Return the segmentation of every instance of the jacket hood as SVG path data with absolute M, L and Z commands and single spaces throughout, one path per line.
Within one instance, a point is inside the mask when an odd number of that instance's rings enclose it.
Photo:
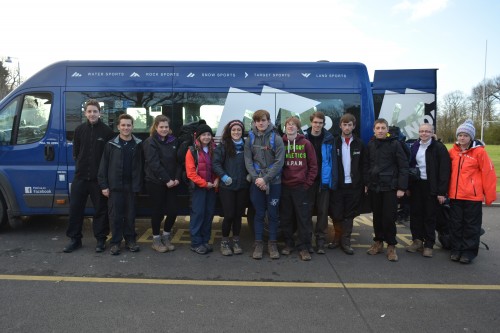
M 297 136 L 294 140 L 290 140 L 288 139 L 286 134 L 285 133 L 282 137 L 283 140 L 286 148 L 287 152 L 290 152 L 292 149 L 295 150 L 295 144 L 301 144 L 305 141 L 307 140 L 303 134 L 297 134 Z
M 274 123 L 273 125 L 270 121 L 269 124 L 268 128 L 264 131 L 264 135 L 274 130 L 275 128 Z M 259 131 L 256 126 L 254 122 L 252 120 L 251 126 L 251 130 L 257 135 L 258 135 Z
M 466 150 L 469 150 L 481 147 L 483 148 L 485 147 L 485 143 L 478 139 L 476 139 L 472 141 L 471 146 Z M 460 146 L 457 141 L 453 146 L 453 148 L 459 151 L 461 150 Z
M 328 131 L 324 128 L 322 128 L 323 140 L 324 144 L 326 142 L 334 141 L 334 137 L 332 133 Z M 311 131 L 312 133 L 312 128 L 310 127 L 306 130 L 305 135 L 306 139 L 307 139 L 312 136 Z

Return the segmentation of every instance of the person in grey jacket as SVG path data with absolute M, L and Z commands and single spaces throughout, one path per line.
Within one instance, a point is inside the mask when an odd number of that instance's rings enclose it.
M 243 138 L 244 124 L 238 120 L 231 120 L 225 127 L 222 136 L 221 143 L 215 148 L 212 164 L 214 172 L 220 177 L 221 181 L 219 187 L 219 196 L 222 206 L 224 217 L 222 224 L 222 238 L 220 252 L 225 256 L 229 256 L 233 254 L 239 254 L 243 253 L 240 242 L 240 234 L 242 219 L 248 200 L 248 192 L 249 184 L 246 178 L 248 173 L 246 169 L 244 157 L 244 142 Z M 232 248 L 229 240 L 229 236 L 232 228 L 233 235 Z
M 101 161 L 98 174 L 98 182 L 104 196 L 108 198 L 109 202 L 109 212 L 111 224 L 112 236 L 110 253 L 117 256 L 120 252 L 120 243 L 124 237 L 126 248 L 132 252 L 136 252 L 140 250 L 139 246 L 136 244 L 135 221 L 135 194 L 140 192 L 142 184 L 142 141 L 138 138 L 132 135 L 133 125 L 133 118 L 127 114 L 121 114 L 118 119 L 118 125 L 119 135 L 106 144 Z
M 251 178 L 250 191 L 250 199 L 255 209 L 254 227 L 255 235 L 254 251 L 252 257 L 255 259 L 261 259 L 263 255 L 263 241 L 264 219 L 267 211 L 269 226 L 269 241 L 268 248 L 271 258 L 276 259 L 280 258 L 277 246 L 277 233 L 279 221 L 279 204 L 281 193 L 281 173 L 284 162 L 284 144 L 270 120 L 270 115 L 268 111 L 264 110 L 257 110 L 252 117 L 253 121 L 249 136 L 245 143 L 244 154 L 246 168 Z

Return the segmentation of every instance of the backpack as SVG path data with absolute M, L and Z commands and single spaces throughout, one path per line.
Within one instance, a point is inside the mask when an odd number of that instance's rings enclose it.
M 181 168 L 182 172 L 182 179 L 187 185 L 190 182 L 186 175 L 185 166 L 185 157 L 188 150 L 190 149 L 195 159 L 196 166 L 198 162 L 197 159 L 198 156 L 193 146 L 194 146 L 194 138 L 197 127 L 202 124 L 206 124 L 206 120 L 201 119 L 195 122 L 187 123 L 181 126 L 178 137 L 179 147 L 177 155 L 178 162 Z
M 409 147 L 406 143 L 406 138 L 404 134 L 403 134 L 398 126 L 389 126 L 389 133 L 391 137 L 396 137 L 407 157 L 408 161 L 409 162 L 411 158 L 411 152 Z
M 276 149 L 275 138 L 276 140 L 276 132 L 274 129 L 271 133 L 270 141 L 270 145 L 271 145 L 273 151 L 277 150 Z M 251 129 L 248 134 L 249 139 L 249 143 L 250 147 L 251 148 L 255 140 L 255 134 Z M 256 172 L 258 173 L 261 171 L 260 167 L 257 162 L 254 162 L 253 165 Z M 273 164 L 272 164 L 268 166 L 268 168 L 272 167 Z
M 200 119 L 200 120 L 182 125 L 177 136 L 179 145 L 178 158 L 182 166 L 185 166 L 185 156 L 187 152 L 189 146 L 194 146 L 194 137 L 197 127 L 202 124 L 206 124 L 206 120 Z

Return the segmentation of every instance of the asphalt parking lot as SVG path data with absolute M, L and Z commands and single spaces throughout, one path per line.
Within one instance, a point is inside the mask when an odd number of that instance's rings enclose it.
M 405 252 L 403 247 L 411 241 L 409 228 L 403 224 L 398 225 L 398 263 L 389 262 L 384 255 L 370 256 L 364 253 L 371 243 L 372 231 L 370 214 L 356 218 L 352 242 L 356 254 L 350 257 L 338 249 L 330 250 L 324 255 L 315 254 L 310 262 L 301 262 L 296 252 L 272 261 L 267 255 L 260 262 L 251 258 L 252 233 L 245 224 L 242 233 L 244 255 L 224 257 L 218 252 L 221 222 L 219 216 L 214 219 L 212 240 L 216 250 L 208 255 L 199 255 L 189 251 L 189 234 L 187 217 L 179 217 L 174 230 L 173 241 L 177 248 L 174 252 L 161 254 L 151 250 L 151 232 L 148 219 L 137 220 L 138 240 L 142 250 L 137 253 L 123 252 L 118 256 L 94 252 L 95 241 L 91 236 L 90 220 L 85 222 L 83 248 L 71 254 L 61 252 L 67 241 L 65 234 L 67 217 L 31 218 L 21 229 L 0 232 L 0 331 L 5 332 L 21 332 L 40 331 L 117 332 L 161 330 L 167 332 L 285 332 L 388 332 L 494 332 L 498 330 L 500 318 L 500 227 L 498 221 L 499 207 L 484 207 L 483 226 L 486 232 L 482 239 L 489 249 L 482 245 L 477 259 L 469 266 L 450 261 L 448 252 L 437 247 L 431 259 Z

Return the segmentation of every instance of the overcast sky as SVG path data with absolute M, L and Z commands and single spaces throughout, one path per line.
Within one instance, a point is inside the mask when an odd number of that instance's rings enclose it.
M 486 79 L 500 75 L 500 29 L 498 23 L 500 12 L 500 0 L 321 0 L 291 1 L 254 0 L 250 1 L 226 0 L 121 1 L 99 0 L 74 1 L 60 0 L 14 0 L 3 2 L 0 20 L 0 57 L 15 57 L 14 62 L 19 61 L 22 77 L 26 78 L 53 62 L 64 60 L 198 60 L 257 61 L 353 61 L 365 63 L 372 79 L 376 69 L 438 68 L 438 96 L 458 89 L 469 95 L 472 87 L 484 80 L 486 55 Z

